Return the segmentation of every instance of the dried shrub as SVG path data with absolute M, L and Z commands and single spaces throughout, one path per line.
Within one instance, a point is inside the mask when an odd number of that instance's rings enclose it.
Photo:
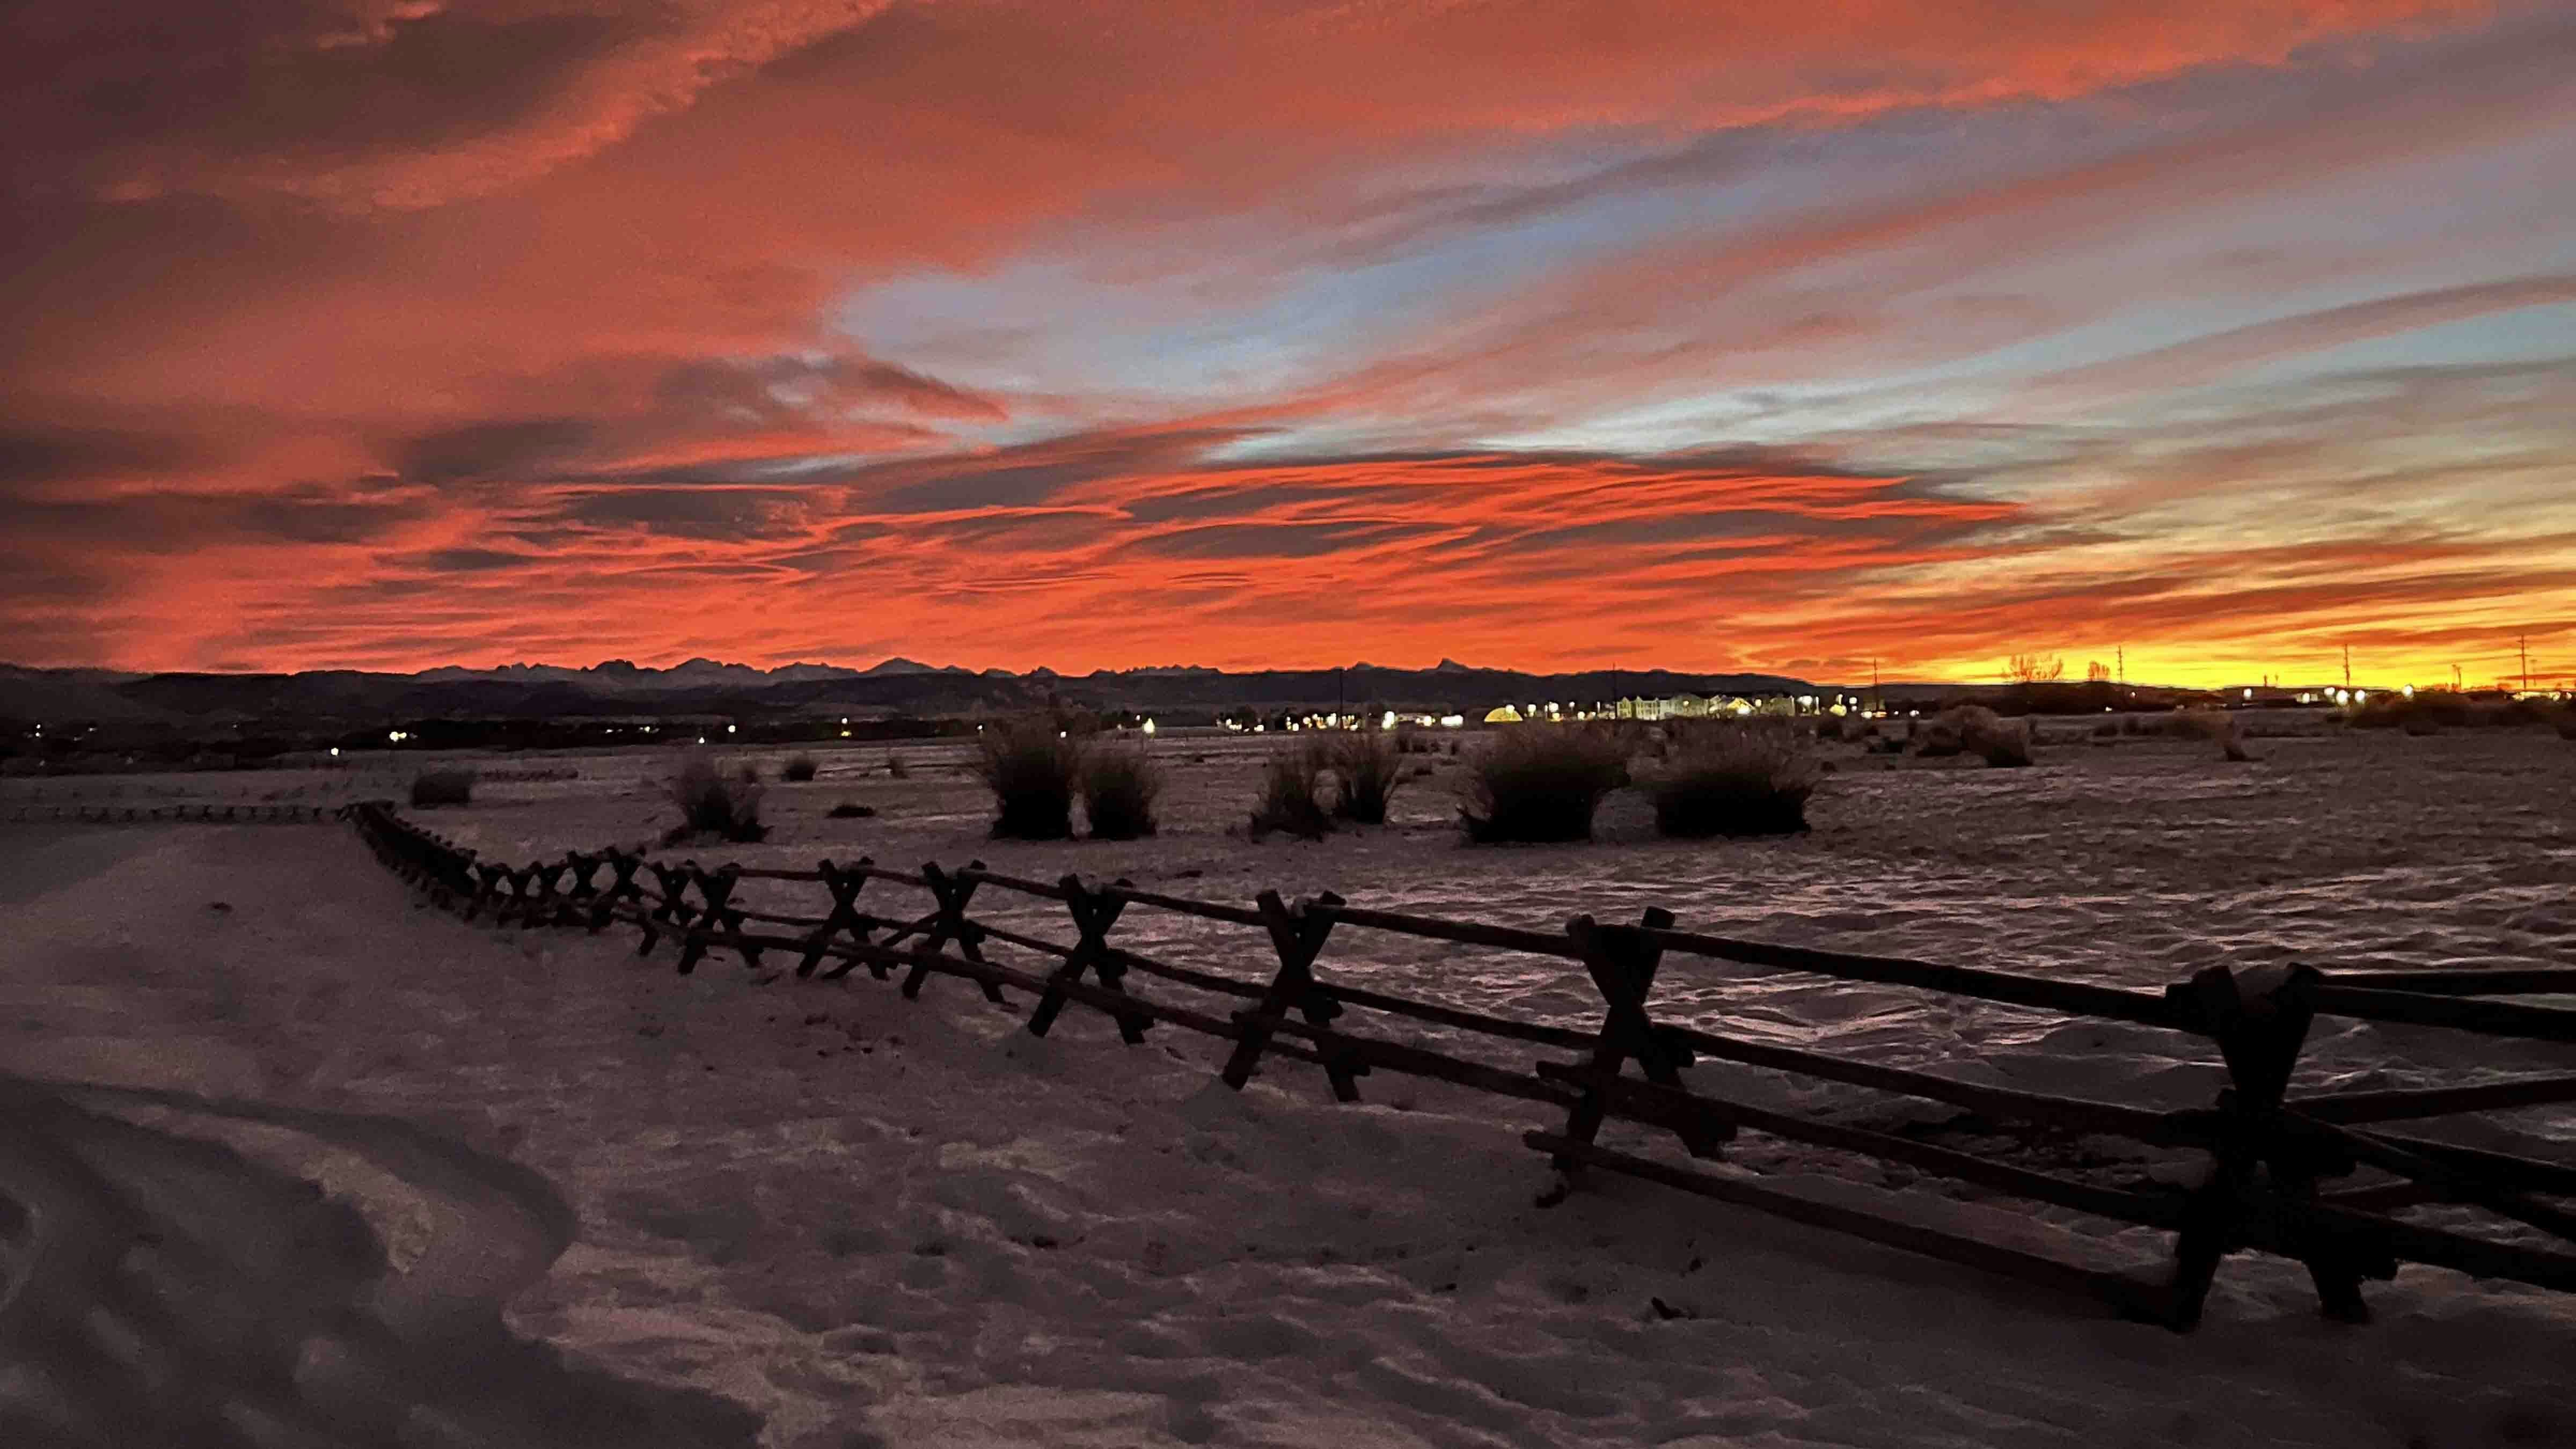
M 1335 828 L 1333 819 L 1318 799 L 1321 782 L 1330 764 L 1328 748 L 1321 740 L 1307 739 L 1274 751 L 1265 763 L 1260 794 L 1250 816 L 1249 831 L 1256 840 L 1275 830 L 1307 839 L 1318 839 Z
M 780 777 L 782 781 L 802 783 L 814 780 L 819 770 L 819 762 L 809 753 L 799 753 L 789 758 L 781 768 Z
M 2172 737 L 2209 741 L 2219 745 L 2224 759 L 2231 762 L 2249 762 L 2252 758 L 2243 745 L 2244 731 L 2241 720 L 2229 711 L 2210 709 L 2181 709 L 2168 716 L 2165 722 L 2165 732 Z
M 1477 843 L 1570 841 L 1590 839 L 1593 817 L 1602 799 L 1626 781 L 1628 753 L 1624 745 L 1610 734 L 1577 727 L 1534 726 L 1501 730 L 1467 767 L 1460 821 L 1469 839 Z
M 998 838 L 1050 840 L 1070 838 L 1073 801 L 1084 776 L 1084 743 L 1065 734 L 1049 719 L 985 727 L 978 736 L 978 751 L 969 768 L 994 794 L 997 814 L 991 833 Z
M 907 763 L 901 755 L 890 753 L 886 761 L 886 766 L 889 777 L 896 779 L 908 779 L 911 773 Z
M 1341 734 L 1326 746 L 1329 769 L 1337 784 L 1333 815 L 1361 824 L 1384 825 L 1391 798 L 1411 776 L 1403 770 L 1396 743 L 1382 732 L 1366 731 Z
M 1109 746 L 1091 753 L 1082 772 L 1082 793 L 1089 834 L 1096 839 L 1127 840 L 1156 834 L 1155 805 L 1165 783 L 1161 769 L 1140 746 Z
M 766 837 L 767 828 L 760 819 L 761 791 L 755 779 L 730 778 L 710 754 L 692 752 L 665 786 L 667 795 L 680 811 L 682 820 L 664 837 L 667 845 L 699 834 L 739 843 L 756 842 Z
M 827 817 L 836 819 L 869 818 L 877 814 L 873 807 L 861 803 L 844 801 L 833 806 L 827 813 Z
M 2557 723 L 2550 708 L 2540 701 L 2500 695 L 2475 696 L 2448 690 L 2419 690 L 2415 694 L 2385 693 L 2370 697 L 2346 712 L 2344 722 L 2355 728 L 2398 728 L 2417 736 L 2436 734 L 2446 728 L 2481 728 L 2514 727 Z
M 1660 834 L 1693 839 L 1784 834 L 1806 830 L 1805 807 L 1823 772 L 1816 756 L 1801 738 L 1786 728 L 1745 725 L 1715 725 L 1689 733 L 1662 769 L 1647 784 Z
M 1977 754 L 1991 767 L 2020 767 L 2032 764 L 2030 731 L 2026 720 L 2007 720 L 1981 705 L 1966 704 L 1948 708 L 1927 725 L 1919 755 Z
M 478 777 L 474 770 L 463 768 L 441 768 L 421 771 L 412 778 L 409 792 L 410 804 L 415 808 L 469 804 Z

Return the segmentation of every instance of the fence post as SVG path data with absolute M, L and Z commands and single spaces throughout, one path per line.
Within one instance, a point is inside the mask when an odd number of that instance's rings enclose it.
M 1641 933 L 1670 929 L 1676 918 L 1667 909 L 1648 907 L 1636 927 L 1602 925 L 1587 913 L 1570 918 L 1565 929 L 1606 1007 L 1591 1057 L 1581 1070 L 1586 1079 L 1560 1136 L 1583 1147 L 1593 1145 L 1605 1116 L 1605 1080 L 1618 1077 L 1626 1061 L 1633 1057 L 1650 1083 L 1681 1089 L 1679 1069 L 1693 1062 L 1688 1048 L 1659 1036 L 1645 1008 L 1664 951 Z M 1701 1124 L 1675 1131 L 1694 1158 L 1718 1157 L 1720 1145 L 1734 1135 L 1732 1128 Z M 1540 1200 L 1544 1205 L 1563 1200 L 1579 1173 L 1581 1164 L 1569 1155 L 1558 1155 L 1551 1161 L 1561 1180 Z
M 2170 1326 L 2183 1331 L 2197 1325 L 2222 1257 L 2241 1247 L 2242 1224 L 2265 1205 L 2258 1200 L 2257 1169 L 2267 1165 L 2284 1248 L 2305 1261 L 2327 1316 L 2346 1322 L 2365 1321 L 2369 1312 L 2359 1290 L 2362 1277 L 2391 1278 L 2394 1259 L 2321 1230 L 2312 1215 L 2317 1179 L 2351 1173 L 2355 1163 L 2312 1136 L 2284 1131 L 2282 1099 L 2311 1024 L 2317 971 L 2298 965 L 2276 977 L 2262 970 L 2240 978 L 2221 964 L 2167 988 L 2167 999 L 2197 1014 L 2200 1030 L 2217 1043 L 2231 1083 L 2219 1093 L 2211 1175 L 2190 1197 L 2177 1239 L 2168 1308 Z
M 795 973 L 800 979 L 812 976 L 836 934 L 846 931 L 856 944 L 866 945 L 871 927 L 871 919 L 858 911 L 854 900 L 869 878 L 867 868 L 873 864 L 872 857 L 862 856 L 855 868 L 845 871 L 827 857 L 817 865 L 821 879 L 834 900 L 825 922 L 813 932 Z M 888 972 L 881 962 L 869 962 L 872 975 L 884 980 Z M 823 978 L 836 979 L 848 973 L 848 962 Z
M 744 940 L 741 928 L 744 918 L 740 910 L 730 905 L 730 898 L 739 881 L 738 866 L 729 863 L 710 873 L 691 862 L 684 868 L 688 881 L 698 889 L 703 903 L 700 914 L 703 925 L 698 929 L 684 933 L 683 952 L 677 968 L 679 974 L 691 974 L 711 943 L 708 936 L 721 931 L 724 945 L 741 956 L 747 966 L 757 970 L 760 948 Z
M 578 901 L 588 895 L 589 873 L 596 868 L 596 859 L 569 852 L 563 861 L 537 865 L 540 896 L 546 924 L 554 926 L 568 925 L 579 918 Z M 580 873 L 578 886 L 566 886 L 565 880 L 578 869 Z
M 504 879 L 508 886 L 508 894 L 497 905 L 494 918 L 497 925 L 531 924 L 534 920 L 535 900 L 531 887 L 535 874 L 535 867 L 515 867 L 504 870 Z
M 1077 945 L 1054 972 L 1026 1026 L 1030 1034 L 1044 1038 L 1066 1002 L 1065 984 L 1079 982 L 1085 969 L 1092 970 L 1103 989 L 1123 994 L 1123 968 L 1104 939 L 1123 911 L 1124 898 L 1086 889 L 1078 875 L 1069 873 L 1061 879 L 1067 906 L 1080 937 Z M 1122 1039 L 1131 1045 L 1143 1042 L 1150 1018 L 1122 1013 L 1115 1016 Z M 1133 884 L 1122 878 L 1113 884 L 1122 888 Z
M 1220 1076 L 1228 1086 L 1239 1090 L 1251 1079 L 1277 1025 L 1293 1005 L 1313 1026 L 1324 1028 L 1341 1013 L 1340 1003 L 1318 992 L 1312 969 L 1335 922 L 1331 916 L 1314 914 L 1301 907 L 1292 913 L 1275 890 L 1264 890 L 1255 903 L 1281 962 L 1277 974 L 1255 1006 L 1232 1014 L 1242 1033 Z M 1343 1054 L 1323 1050 L 1324 1066 L 1337 1100 L 1348 1102 L 1360 1099 L 1355 1078 L 1367 1072 L 1367 1064 L 1350 1062 Z M 1327 891 L 1314 899 L 1327 907 L 1343 904 L 1341 898 Z
M 981 965 L 980 929 L 964 914 L 980 881 L 980 874 L 954 878 L 934 863 L 925 863 L 920 871 L 938 906 L 938 917 L 922 943 L 914 948 L 915 961 L 899 990 L 908 999 L 916 998 L 932 969 L 941 946 L 953 941 L 963 957 Z M 998 1004 L 1006 1000 L 997 984 L 986 979 L 979 982 L 988 1000 Z M 968 872 L 980 873 L 984 869 L 982 861 L 969 861 Z
M 650 953 L 658 943 L 662 923 L 678 927 L 674 934 L 683 933 L 698 913 L 686 900 L 687 869 L 646 861 L 646 867 L 653 873 L 661 893 L 659 901 L 642 924 L 643 935 L 637 954 L 642 956 Z
M 474 861 L 467 866 L 477 879 L 463 914 L 467 921 L 475 920 L 487 903 L 494 903 L 496 910 L 499 887 L 507 875 L 507 867 Z
M 604 928 L 621 902 L 634 902 L 641 908 L 642 891 L 635 881 L 635 873 L 644 864 L 642 856 L 612 849 L 608 852 L 607 861 L 614 875 L 611 883 L 594 898 L 587 924 L 589 931 L 595 934 Z

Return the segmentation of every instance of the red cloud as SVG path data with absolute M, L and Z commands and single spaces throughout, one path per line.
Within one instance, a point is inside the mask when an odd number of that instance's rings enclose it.
M 17 344 L 0 363 L 0 481 L 12 509 L 0 618 L 35 658 L 143 664 L 428 664 L 461 654 L 856 656 L 881 648 L 998 662 L 1305 661 L 1356 654 L 1721 664 L 1910 648 L 1935 663 L 2068 617 L 2065 598 L 1966 609 L 1916 581 L 2029 552 L 2026 510 L 1995 495 L 1807 457 L 1372 452 L 1256 466 L 1210 460 L 1270 424 L 1395 417 L 1442 441 L 1530 389 L 1599 403 L 1718 368 L 1711 352 L 1879 347 L 1885 334 L 1870 307 L 1770 307 L 1735 333 L 1607 361 L 1598 340 L 1661 321 L 1670 300 L 2008 215 L 2034 248 L 2219 172 L 2249 192 L 2274 171 L 2189 147 L 1972 196 L 1939 197 L 1647 256 L 1541 287 L 1475 328 L 1443 327 L 1401 358 L 1353 357 L 1340 383 L 1170 419 L 1074 418 L 1062 439 L 995 450 L 1061 402 L 945 380 L 836 331 L 834 302 L 870 281 L 1001 263 L 1038 241 L 1147 258 L 1169 220 L 1309 213 L 1327 245 L 1363 171 L 1438 178 L 1486 153 L 2092 94 L 2212 66 L 2277 65 L 2308 45 L 2421 33 L 2483 18 L 2473 0 L 2231 0 L 2186 6 L 1850 2 L 1655 8 L 1582 0 L 1509 6 L 886 4 L 857 0 L 447 4 L 93 5 L 54 0 L 14 11 L 0 82 L 10 197 L 0 204 L 0 292 Z M 2283 127 L 2295 156 L 2375 155 L 2424 132 L 2414 111 L 2335 138 Z M 2463 100 L 2441 127 L 2491 127 L 2522 88 Z M 2456 578 L 2552 578 L 2541 565 Z

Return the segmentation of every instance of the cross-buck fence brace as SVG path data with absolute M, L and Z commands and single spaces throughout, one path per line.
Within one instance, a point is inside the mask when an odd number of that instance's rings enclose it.
M 2363 1280 L 2388 1280 L 2404 1262 L 2576 1292 L 2576 1166 L 2393 1132 L 2385 1124 L 2576 1102 L 2576 1071 L 2406 1090 L 2291 1091 L 2311 1021 L 2336 1016 L 2560 1044 L 2576 1043 L 2576 1010 L 2494 998 L 2576 992 L 2576 969 L 2341 972 L 2207 969 L 2159 994 L 1935 963 L 1823 951 L 1684 931 L 1661 909 L 1628 924 L 1578 916 L 1556 933 L 1366 909 L 1327 893 L 1292 904 L 1266 891 L 1249 907 L 1165 895 L 1124 882 L 1028 881 L 984 868 L 896 870 L 862 860 L 801 871 L 671 863 L 613 849 L 520 866 L 495 865 L 373 802 L 346 811 L 378 858 L 468 920 L 641 932 L 640 956 L 672 940 L 682 974 L 720 951 L 765 974 L 831 982 L 862 968 L 915 998 L 935 975 L 972 981 L 994 1002 L 1016 989 L 1035 1001 L 1026 1028 L 1044 1036 L 1070 1004 L 1103 1012 L 1129 1044 L 1166 1025 L 1231 1042 L 1219 1075 L 1238 1089 L 1276 1057 L 1318 1066 L 1337 1100 L 1359 1100 L 1362 1079 L 1379 1072 L 1434 1079 L 1544 1108 L 1553 1122 L 1523 1136 L 1560 1174 L 1553 1202 L 1594 1169 L 1615 1172 L 2106 1301 L 2125 1314 L 2189 1330 L 2224 1257 L 2255 1249 L 2304 1263 L 2328 1316 L 2364 1320 Z M 1650 1002 L 1658 972 L 1676 958 L 1886 985 L 2176 1031 L 2208 1044 L 2229 1079 L 2210 1107 L 2174 1111 L 1987 1085 L 1656 1020 Z M 1759 1178 L 1602 1147 L 1596 1139 L 1609 1119 L 1670 1132 L 1692 1161 L 1718 1160 L 1743 1131 L 1884 1161 L 2019 1198 L 2174 1234 L 2172 1271 L 2158 1282 L 1876 1210 L 1786 1191 Z M 2207 1180 L 2195 1188 L 2103 1184 L 1872 1128 L 1754 1105 L 1692 1086 L 1685 1074 L 1709 1059 L 1934 1102 L 2045 1132 L 2106 1134 L 2208 1154 Z M 1514 1019 L 1331 981 L 1317 971 L 1329 942 L 1357 930 L 1576 962 L 1599 993 L 1603 1015 L 1592 1030 Z M 1266 981 L 1201 969 L 1126 950 L 1109 936 L 1136 912 L 1165 912 L 1239 930 L 1277 961 Z M 1062 905 L 1073 939 L 1053 940 L 970 914 L 981 890 Z M 748 903 L 745 886 L 820 886 L 830 905 L 818 916 Z M 927 896 L 927 908 L 876 913 L 887 888 Z M 2435 1203 L 2456 1208 L 2438 1225 L 2398 1215 Z M 1504 1055 L 1534 1047 L 1570 1056 L 1525 1063 Z

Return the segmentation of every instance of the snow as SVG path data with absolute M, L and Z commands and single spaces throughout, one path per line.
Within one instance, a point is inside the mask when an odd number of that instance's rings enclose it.
M 1162 1028 L 1136 1048 L 1079 1005 L 1042 1041 L 964 982 L 937 977 L 915 1003 L 875 980 L 760 985 L 721 954 L 687 979 L 612 935 L 486 929 L 423 908 L 335 826 L 0 827 L 0 1265 L 0 1444 L 936 1445 L 2520 1445 L 2576 1442 L 2563 1374 L 2576 1357 L 2576 1299 L 2416 1267 L 2370 1289 L 2372 1325 L 2323 1323 L 2302 1268 L 2251 1254 L 2230 1258 L 2196 1335 L 2119 1322 L 2085 1303 L 1604 1173 L 1545 1210 L 1546 1163 L 1518 1141 L 1547 1111 L 1377 1074 L 1362 1105 L 1335 1105 L 1315 1068 L 1275 1061 L 1240 1095 L 1214 1081 L 1223 1044 Z M 1249 786 L 1248 742 L 1184 742 L 1165 835 L 1130 846 L 987 843 L 952 755 L 907 748 L 913 779 L 883 776 L 884 747 L 831 753 L 817 785 L 772 788 L 777 843 L 698 853 L 801 866 L 824 854 L 1105 876 L 1231 901 L 1262 885 L 1533 925 L 1666 903 L 1691 927 L 2152 985 L 2219 961 L 2565 963 L 2574 752 L 2547 738 L 2269 741 L 2262 765 L 2229 768 L 2180 745 L 2049 751 L 2034 771 L 1845 770 L 1803 841 L 1674 848 L 1628 832 L 1587 848 L 1476 852 L 1452 845 L 1438 779 L 1419 784 L 1387 831 L 1261 847 L 1224 833 Z M 1963 1076 L 2159 1103 L 2206 1103 L 2215 1070 L 2170 1034 L 1784 977 L 1668 967 L 1657 1010 Z M 648 837 L 664 810 L 648 793 L 664 756 L 586 756 L 579 779 L 491 785 L 437 827 L 510 855 Z M 2117 1264 L 2160 1261 L 2163 1237 L 1786 1153 L 1743 1164 L 1818 1200 L 1895 1204 Z M 1552 966 L 1343 932 L 1317 969 L 1485 1008 L 1583 1022 L 1598 1003 Z M 2398 1084 L 2545 1065 L 2563 1051 L 2337 1023 L 2306 1081 Z M 1267 970 L 1249 939 L 1128 913 L 1115 938 L 1243 974 Z M 345 775 L 16 783 L 15 793 L 192 788 L 345 791 Z M 2493 1139 L 2566 1159 L 2576 1121 L 2539 1110 L 2498 1116 Z M 1711 1064 L 1693 1080 L 1811 1105 L 1847 1095 Z M 1613 1127 L 1604 1144 L 1671 1159 L 1670 1143 Z M 838 798 L 877 804 L 877 820 L 826 821 Z

